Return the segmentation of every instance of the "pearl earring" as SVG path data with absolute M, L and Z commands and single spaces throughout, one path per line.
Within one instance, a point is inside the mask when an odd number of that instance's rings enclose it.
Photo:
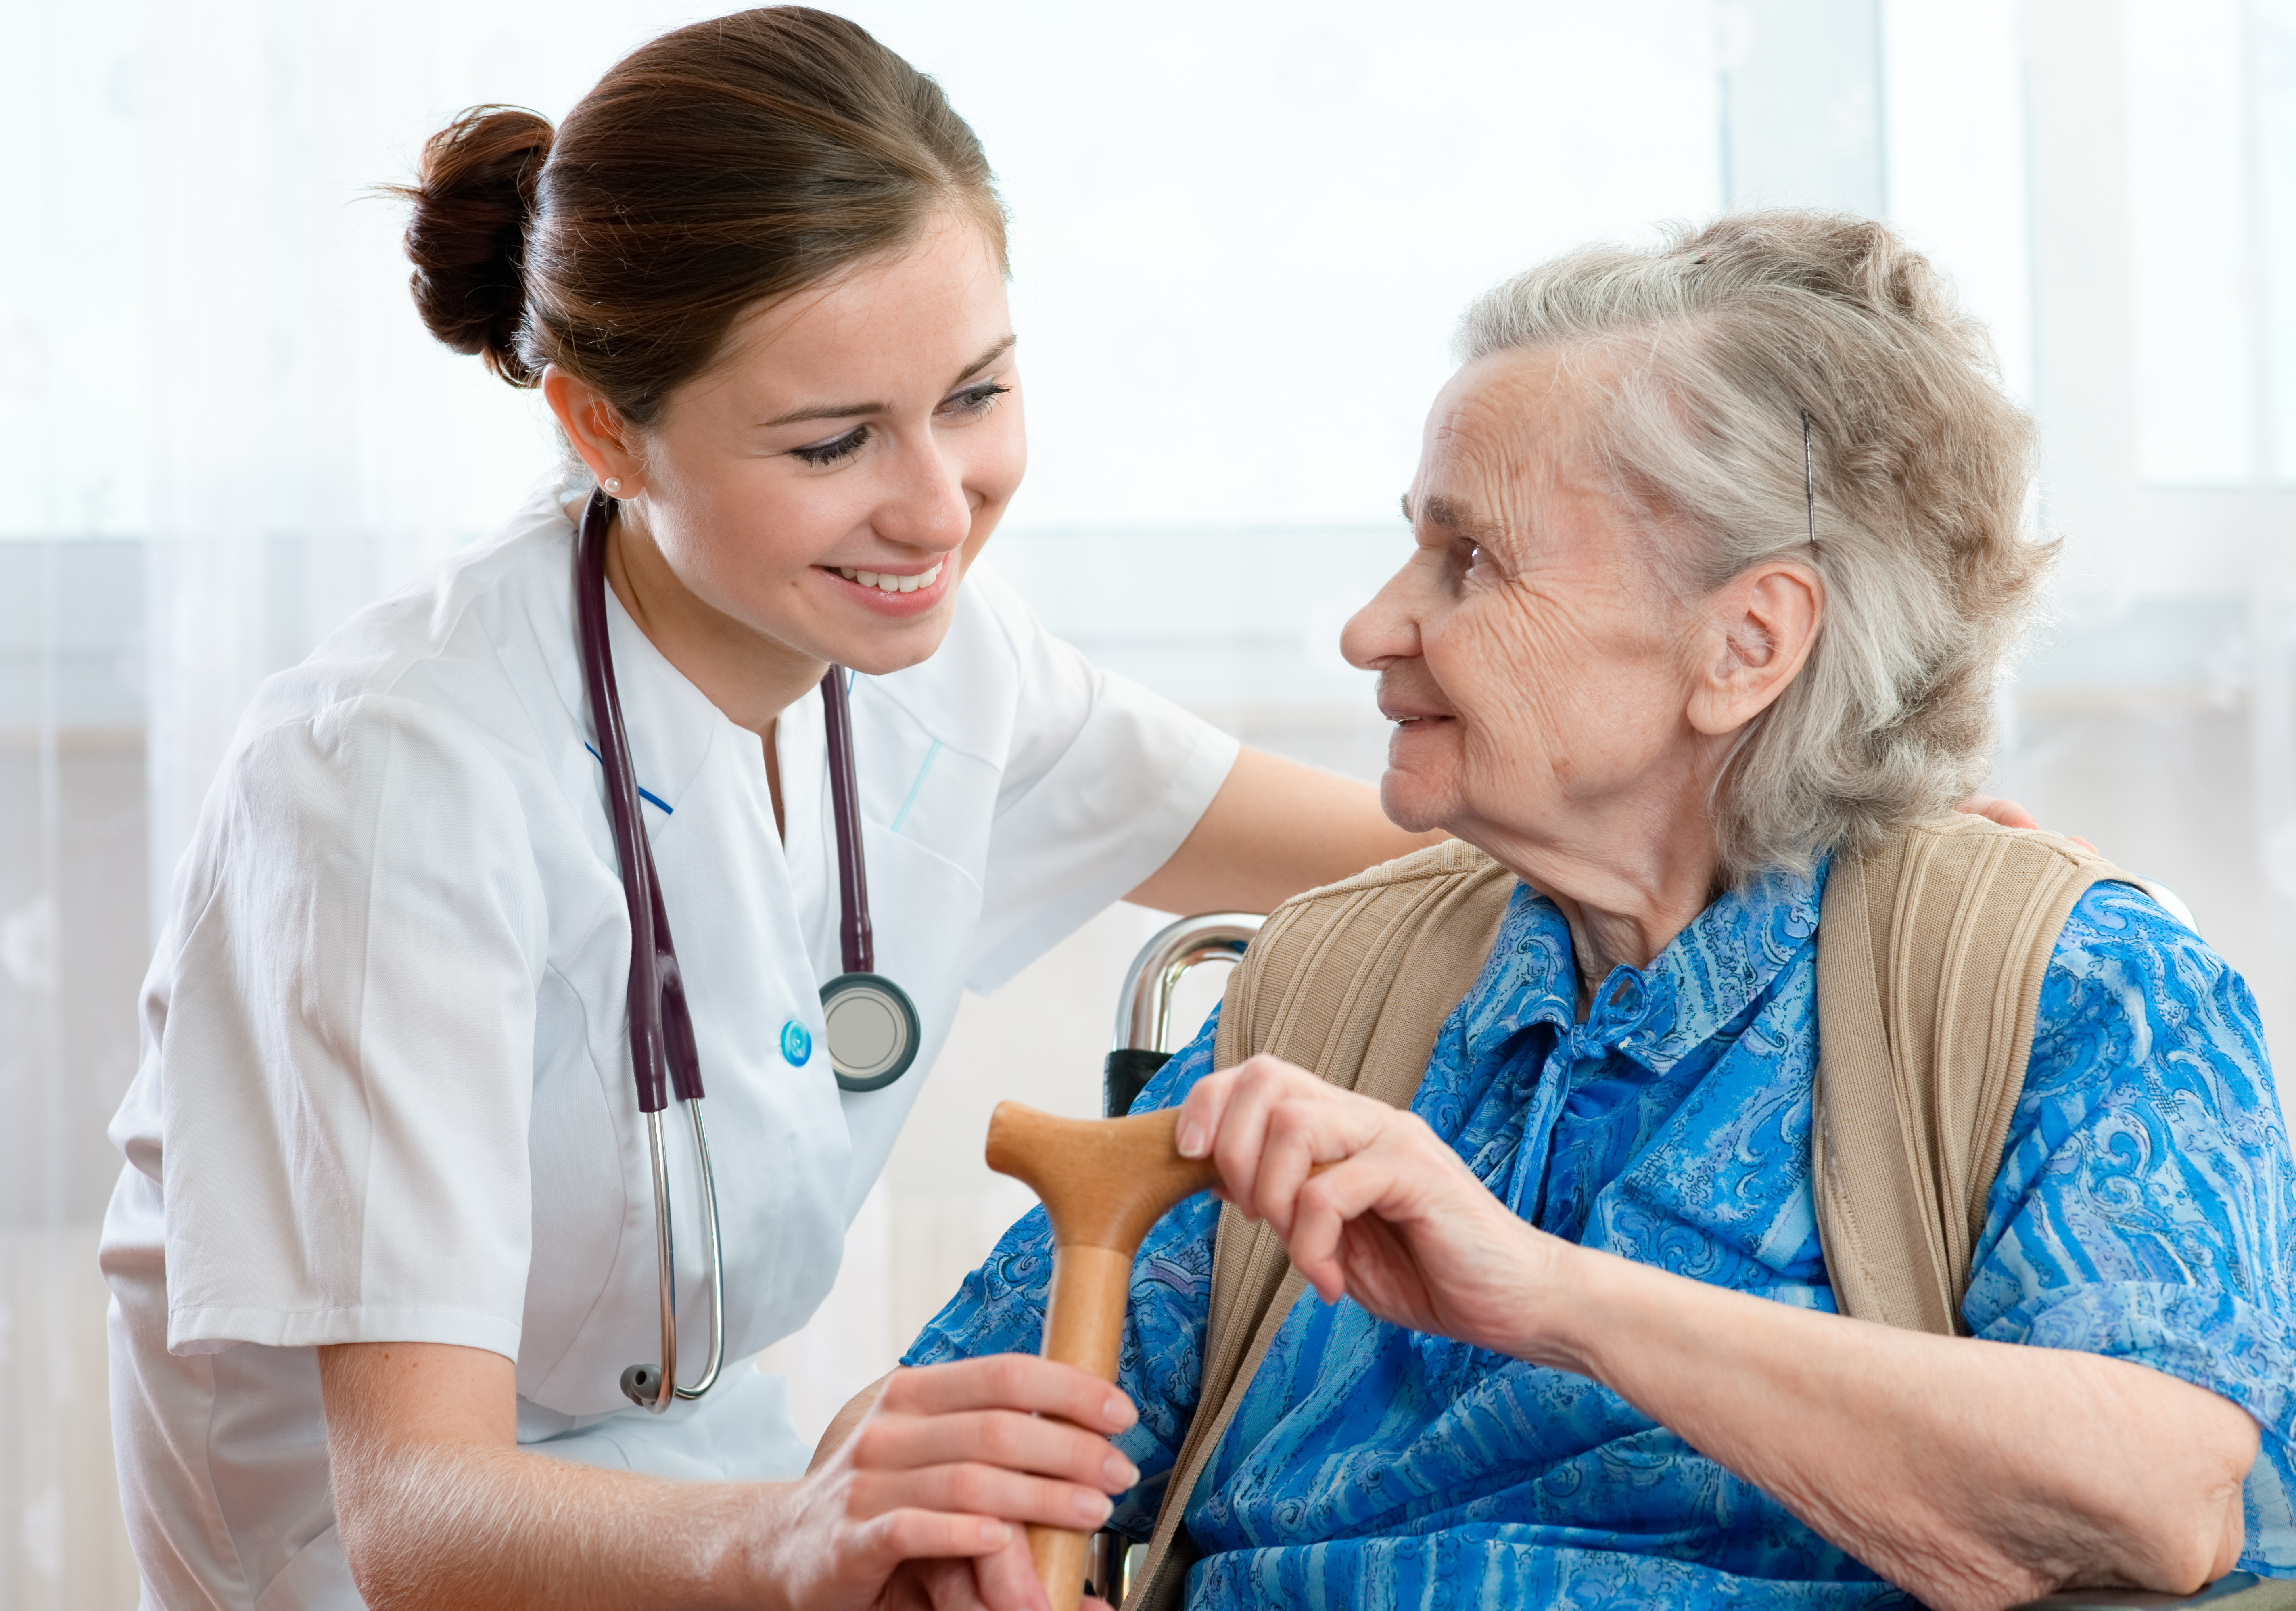
M 619 478 L 609 477 L 603 482 L 603 489 L 611 496 L 619 497 L 621 491 L 621 482 Z

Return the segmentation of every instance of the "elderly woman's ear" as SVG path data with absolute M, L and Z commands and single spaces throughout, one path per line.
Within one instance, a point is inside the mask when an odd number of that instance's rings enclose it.
M 1779 698 L 1804 665 L 1814 645 L 1824 610 L 1824 585 L 1808 566 L 1779 560 L 1753 566 L 1730 580 L 1694 609 L 1702 619 L 1693 640 L 1687 718 L 1697 731 L 1710 737 L 1734 733 Z

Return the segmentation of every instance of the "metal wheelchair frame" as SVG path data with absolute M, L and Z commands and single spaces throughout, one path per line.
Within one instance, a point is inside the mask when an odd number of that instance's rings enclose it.
M 1103 1111 L 1106 1117 L 1123 1117 L 1153 1075 L 1171 1056 L 1171 1013 L 1174 992 L 1185 974 L 1202 964 L 1236 964 L 1265 919 L 1257 914 L 1219 913 L 1183 918 L 1160 930 L 1136 956 L 1119 993 L 1113 1043 L 1104 1064 Z M 2211 1611 L 2296 1611 L 2296 1581 L 2267 1579 L 2237 1570 L 2190 1597 L 2127 1589 L 2065 1590 L 2016 1607 L 2014 1611 L 2167 1611 L 2206 1606 Z M 1086 1590 L 1120 1607 L 1138 1560 L 1132 1552 L 1146 1549 L 1116 1532 L 1103 1530 L 1089 1541 Z

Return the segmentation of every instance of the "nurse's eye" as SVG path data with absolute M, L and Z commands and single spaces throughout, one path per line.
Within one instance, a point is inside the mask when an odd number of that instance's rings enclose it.
M 955 394 L 941 405 L 941 412 L 969 418 L 984 415 L 994 406 L 996 399 L 1009 393 L 1010 389 L 992 379 L 967 388 Z
M 863 424 L 829 441 L 790 449 L 791 455 L 808 465 L 824 466 L 849 458 L 861 448 L 870 438 L 871 429 L 867 424 Z

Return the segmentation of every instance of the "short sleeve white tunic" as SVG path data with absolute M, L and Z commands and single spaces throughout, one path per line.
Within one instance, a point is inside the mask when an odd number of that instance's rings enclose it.
M 709 1398 L 653 1418 L 621 1399 L 619 1372 L 660 1352 L 652 1193 L 625 1032 L 629 936 L 572 634 L 572 526 L 545 486 L 501 534 L 357 618 L 258 695 L 203 811 L 145 990 L 142 1066 L 111 1132 L 128 1159 L 106 1222 L 115 1439 L 148 1605 L 332 1608 L 358 1605 L 334 1530 L 314 1348 L 354 1341 L 427 1341 L 485 1348 L 516 1360 L 521 1441 L 570 1459 L 691 1477 L 795 1476 L 803 1466 L 780 1380 L 734 1369 Z M 845 1228 L 882 1165 L 966 987 L 990 988 L 1162 864 L 1201 817 L 1235 756 L 1234 741 L 1054 639 L 990 572 L 965 579 L 945 646 L 918 668 L 856 682 L 852 707 L 878 966 L 915 998 L 925 1039 L 914 1071 L 882 1092 L 840 1094 L 824 1053 L 818 983 L 839 971 L 835 866 L 819 693 L 786 712 L 776 731 L 787 833 L 777 836 L 759 744 L 670 666 L 610 597 L 610 633 L 650 838 L 695 1017 L 726 1260 L 727 1358 L 739 1360 L 800 1327 L 832 1286 Z M 690 1231 L 677 1241 L 682 1312 L 699 1318 L 701 1247 Z M 671 1150 L 681 1227 L 696 1223 L 689 1147 Z M 680 1376 L 699 1371 L 707 1327 L 686 1325 Z

